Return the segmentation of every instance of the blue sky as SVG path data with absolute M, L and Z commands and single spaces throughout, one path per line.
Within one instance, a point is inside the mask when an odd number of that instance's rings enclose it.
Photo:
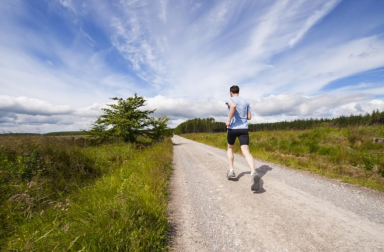
M 252 123 L 277 121 L 314 117 L 332 117 L 370 112 L 375 109 L 384 110 L 384 0 L 358 0 L 238 0 L 203 1 L 195 0 L 122 0 L 118 1 L 88 0 L 3 0 L 0 5 L 0 128 L 4 132 L 42 132 L 87 129 L 113 96 L 126 98 L 136 93 L 147 98 L 148 108 L 157 108 L 156 116 L 165 115 L 171 117 L 170 126 L 174 126 L 190 118 L 214 117 L 224 122 L 227 111 L 224 102 L 228 97 L 229 86 L 240 85 L 240 94 L 251 102 L 253 116 Z

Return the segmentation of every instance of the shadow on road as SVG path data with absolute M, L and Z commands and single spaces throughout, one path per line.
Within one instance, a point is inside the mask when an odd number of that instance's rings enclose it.
M 169 246 L 172 248 L 176 246 L 177 245 L 176 240 L 178 239 L 175 237 L 181 233 L 182 227 L 177 222 L 177 220 L 171 219 L 169 222 L 169 229 L 168 238 Z M 174 210 L 168 212 L 168 215 L 174 215 Z
M 250 174 L 252 172 L 248 171 L 246 172 L 242 172 L 238 174 L 236 178 L 232 178 L 228 180 L 233 181 L 237 181 L 235 182 L 240 181 L 238 180 L 246 174 Z
M 274 168 L 269 167 L 271 166 L 265 165 L 263 165 L 258 168 L 256 168 L 256 170 L 259 176 L 260 174 L 261 178 L 263 176 L 269 171 L 270 171 Z
M 184 144 L 182 143 L 173 143 L 172 142 L 173 146 L 179 146 Z
M 273 169 L 269 166 L 267 165 L 263 165 L 256 169 L 257 175 L 254 179 L 254 183 L 251 189 L 253 190 L 255 194 L 258 194 L 266 192 L 266 191 L 263 186 L 264 186 L 264 181 L 261 179 L 267 172 L 272 170 Z
M 263 182 L 262 178 L 267 172 L 272 170 L 273 169 L 269 166 L 267 165 L 263 165 L 255 169 L 257 173 L 257 175 L 254 179 L 254 182 L 251 189 L 256 194 L 258 194 L 266 192 L 266 191 L 263 186 L 264 184 L 264 180 Z M 230 181 L 234 181 L 237 182 L 242 177 L 246 174 L 250 174 L 252 172 L 248 171 L 246 172 L 242 172 L 238 174 L 236 178 L 229 179 Z

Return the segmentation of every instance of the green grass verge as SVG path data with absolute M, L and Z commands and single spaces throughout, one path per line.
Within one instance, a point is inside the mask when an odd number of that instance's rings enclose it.
M 12 180 L 15 185 L 24 188 L 17 193 L 9 189 L 7 196 L 6 204 L 1 205 L 4 221 L 2 225 L 9 228 L 12 224 L 12 229 L 8 230 L 8 236 L 3 235 L 1 242 L 3 249 L 22 251 L 159 251 L 168 250 L 168 224 L 167 217 L 168 183 L 171 172 L 173 146 L 170 138 L 165 141 L 145 148 L 139 146 L 123 144 L 111 144 L 97 147 L 77 148 L 72 149 L 68 147 L 67 153 L 82 152 L 78 156 L 89 161 L 88 166 L 97 171 L 94 179 L 80 179 L 66 180 L 69 185 L 66 192 L 56 193 L 53 198 L 48 192 L 44 193 L 47 203 L 43 198 L 38 200 L 42 207 L 34 206 L 27 211 L 28 206 L 27 201 L 36 200 L 29 196 L 35 194 L 39 197 L 44 197 L 36 192 L 49 185 L 51 194 L 55 191 L 55 183 L 48 182 L 51 177 L 46 174 L 45 179 L 35 179 L 33 184 L 28 180 Z M 81 163 L 81 158 L 71 158 L 69 164 L 75 167 L 74 163 Z M 61 179 L 57 176 L 57 183 L 63 183 Z M 3 164 L 7 160 L 8 164 L 13 162 L 3 158 Z M 39 155 L 43 156 L 44 151 L 40 150 Z M 31 178 L 37 178 L 35 173 Z M 5 174 L 4 170 L 1 175 Z
M 384 137 L 384 126 L 380 126 L 352 127 L 340 129 L 334 128 L 316 128 L 312 130 L 292 131 L 263 131 L 250 133 L 250 151 L 254 157 L 298 169 L 310 171 L 324 176 L 340 180 L 346 182 L 384 191 L 384 143 L 372 143 L 371 137 Z M 194 134 L 182 134 L 183 137 L 223 149 L 227 149 L 226 133 L 198 133 Z M 242 153 L 237 142 L 234 149 L 236 153 Z

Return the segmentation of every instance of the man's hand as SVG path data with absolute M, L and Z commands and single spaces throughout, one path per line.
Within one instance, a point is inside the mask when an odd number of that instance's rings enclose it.
M 227 121 L 226 125 L 227 127 L 230 126 L 231 122 L 229 121 Z

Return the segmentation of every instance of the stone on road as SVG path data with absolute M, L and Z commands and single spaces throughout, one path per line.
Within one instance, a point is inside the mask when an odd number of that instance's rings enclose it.
M 293 170 L 255 159 L 255 164 L 260 178 L 260 189 L 255 192 L 251 191 L 251 181 L 250 172 L 243 156 L 235 155 L 235 170 L 237 178 L 229 181 L 226 177 L 228 163 L 225 151 L 176 136 L 173 138 L 174 148 L 174 172 L 171 185 L 170 222 L 172 228 L 171 243 L 171 251 L 384 251 L 384 194 L 376 191 L 343 183 L 301 171 Z

